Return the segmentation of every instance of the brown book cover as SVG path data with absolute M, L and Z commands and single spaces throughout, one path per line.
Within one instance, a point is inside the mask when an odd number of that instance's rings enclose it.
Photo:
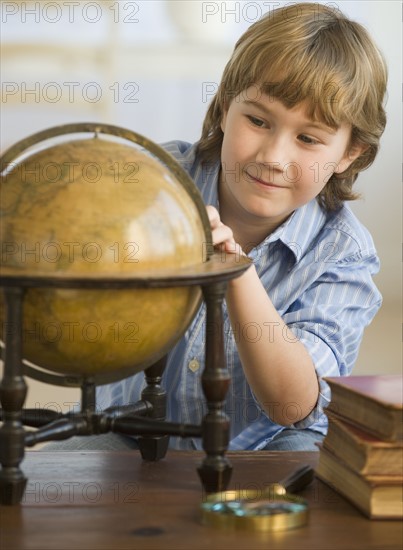
M 323 446 L 349 465 L 353 470 L 363 475 L 395 475 L 399 476 L 403 475 L 403 441 L 391 442 L 379 439 L 358 427 L 344 421 L 327 410 L 329 425 L 327 434 L 323 442 Z
M 403 375 L 365 375 L 360 376 L 328 377 L 324 378 L 331 388 L 331 400 L 327 409 L 342 418 L 358 426 L 378 438 L 390 441 L 403 440 Z
M 324 447 L 320 446 L 319 460 L 316 472 L 317 477 L 326 483 L 343 496 L 371 519 L 403 519 L 403 476 L 363 476 L 354 471 L 345 463 Z

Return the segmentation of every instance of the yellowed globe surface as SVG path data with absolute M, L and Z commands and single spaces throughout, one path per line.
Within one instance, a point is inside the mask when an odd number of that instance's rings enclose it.
M 199 212 L 192 198 L 176 178 L 157 160 L 132 146 L 97 137 L 72 140 L 40 150 L 13 165 L 3 179 L 1 191 L 2 205 L 1 229 L 3 273 L 10 275 L 33 275 L 117 277 L 132 275 L 144 278 L 200 265 L 203 261 L 205 233 Z M 163 356 L 183 334 L 200 304 L 201 295 L 199 287 L 183 286 L 170 288 L 101 289 L 29 289 L 24 300 L 23 355 L 25 359 L 46 369 L 66 374 L 102 376 L 108 373 L 117 378 L 142 370 Z

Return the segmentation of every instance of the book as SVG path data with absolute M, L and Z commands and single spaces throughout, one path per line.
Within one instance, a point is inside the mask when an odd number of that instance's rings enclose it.
M 394 475 L 399 476 L 403 475 L 403 441 L 393 442 L 381 440 L 362 429 L 349 423 L 342 421 L 335 415 L 327 411 L 328 420 L 329 422 L 327 434 L 323 442 L 323 446 L 337 457 L 345 462 L 356 472 L 363 475 Z
M 331 389 L 331 400 L 327 408 L 330 412 L 347 421 L 363 429 L 376 437 L 389 441 L 403 441 L 403 375 L 364 375 L 360 376 L 324 377 Z
M 319 445 L 320 449 L 318 465 L 315 472 L 317 477 L 343 496 L 371 519 L 403 519 L 403 476 L 364 476 L 349 468 L 347 464 L 341 460 L 322 445 Z

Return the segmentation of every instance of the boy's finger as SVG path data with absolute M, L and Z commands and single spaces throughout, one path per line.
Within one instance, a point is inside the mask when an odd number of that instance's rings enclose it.
M 214 207 L 210 205 L 209 204 L 206 208 L 208 216 L 212 229 L 222 224 L 219 214 L 218 210 Z
M 222 224 L 221 225 L 215 228 L 213 228 L 212 235 L 213 245 L 217 245 L 226 241 L 233 241 L 233 235 L 232 231 L 229 227 Z

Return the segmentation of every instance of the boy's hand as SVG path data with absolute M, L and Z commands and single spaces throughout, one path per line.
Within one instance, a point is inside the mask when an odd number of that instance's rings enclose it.
M 245 255 L 239 244 L 235 242 L 231 228 L 223 224 L 221 221 L 219 213 L 215 207 L 209 205 L 206 207 L 211 227 L 213 244 L 217 250 L 239 255 Z

